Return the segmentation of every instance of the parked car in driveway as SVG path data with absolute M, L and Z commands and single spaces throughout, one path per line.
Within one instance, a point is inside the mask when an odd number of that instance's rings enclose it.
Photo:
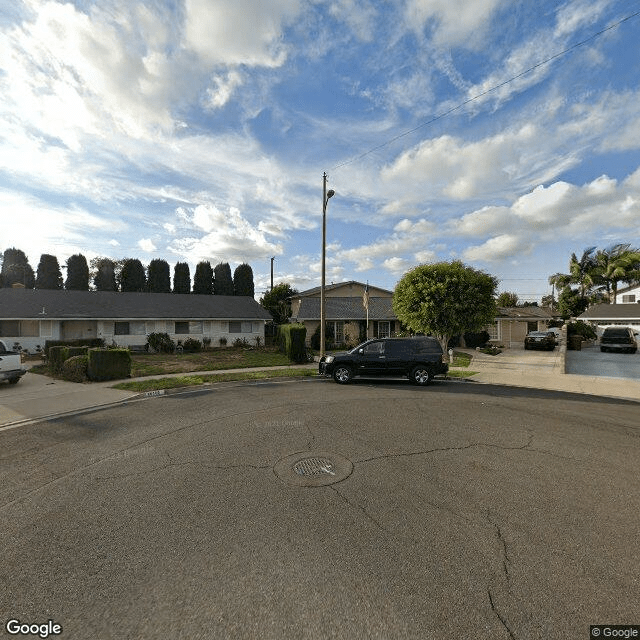
M 366 341 L 348 352 L 323 357 L 319 364 L 319 374 L 327 376 L 332 376 L 336 383 L 345 384 L 357 376 L 370 377 L 408 377 L 411 382 L 420 385 L 427 385 L 437 375 L 447 374 L 448 366 L 443 360 L 443 352 L 439 342 L 435 338 L 425 337 L 414 337 L 412 338 L 385 338 Z
M 524 343 L 524 348 L 528 350 L 533 349 L 553 350 L 556 345 L 556 339 L 554 333 L 551 331 L 532 331 L 526 335 Z
M 637 342 L 633 330 L 629 327 L 606 327 L 600 339 L 600 348 L 601 352 L 612 351 L 619 351 L 633 353 L 637 352 Z
M 12 384 L 16 384 L 26 372 L 26 369 L 22 366 L 20 353 L 8 350 L 4 342 L 0 340 L 0 381 L 5 380 Z

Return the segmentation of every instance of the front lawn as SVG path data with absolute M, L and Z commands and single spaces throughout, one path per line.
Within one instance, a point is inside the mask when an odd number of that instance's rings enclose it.
M 131 377 L 140 377 L 173 373 L 188 373 L 196 371 L 212 371 L 228 369 L 273 366 L 284 366 L 292 364 L 286 355 L 273 348 L 261 348 L 251 349 L 235 347 L 229 347 L 194 353 L 174 354 L 132 354 L 132 364 Z

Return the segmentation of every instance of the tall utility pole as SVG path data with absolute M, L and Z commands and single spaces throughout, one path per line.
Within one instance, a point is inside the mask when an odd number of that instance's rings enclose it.
M 271 257 L 271 291 L 273 290 L 274 282 L 274 263 L 275 257 Z
M 325 266 L 326 244 L 326 213 L 328 200 L 336 193 L 332 190 L 327 191 L 327 175 L 325 171 L 323 174 L 323 216 L 322 239 L 321 282 L 320 311 L 320 357 L 325 356 L 325 324 L 326 320 L 325 297 Z

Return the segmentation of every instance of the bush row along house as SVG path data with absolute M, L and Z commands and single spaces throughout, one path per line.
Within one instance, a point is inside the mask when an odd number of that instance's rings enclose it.
M 344 282 L 325 286 L 325 315 L 335 344 L 357 344 L 360 338 L 370 338 L 389 337 L 402 330 L 400 322 L 394 314 L 392 306 L 393 292 L 369 285 L 369 309 L 367 325 L 367 311 L 362 300 L 366 284 L 355 281 Z M 547 329 L 553 317 L 547 308 L 531 306 L 514 308 L 500 308 L 493 324 L 485 328 L 490 336 L 490 341 L 508 347 L 522 347 L 527 332 Z M 316 287 L 300 293 L 292 298 L 292 322 L 302 322 L 307 328 L 307 341 L 320 324 L 320 288 Z
M 272 316 L 250 296 L 218 296 L 189 294 L 137 293 L 0 288 L 0 337 L 10 349 L 16 342 L 22 349 L 33 353 L 44 347 L 46 340 L 66 340 L 102 338 L 107 345 L 114 344 L 124 347 L 142 347 L 146 342 L 146 336 L 153 332 L 167 333 L 175 342 L 191 338 L 202 341 L 209 337 L 213 346 L 218 346 L 221 338 L 230 346 L 238 337 L 253 345 L 260 340 L 264 345 L 265 325 Z

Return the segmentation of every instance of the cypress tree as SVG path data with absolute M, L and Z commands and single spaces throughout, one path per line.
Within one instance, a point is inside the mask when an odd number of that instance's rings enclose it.
M 213 294 L 213 269 L 209 261 L 201 261 L 196 267 L 193 284 L 193 294 L 209 295 Z
M 230 267 L 228 263 L 219 263 L 214 269 L 214 295 L 234 295 L 234 289 L 232 276 Z
M 122 292 L 144 292 L 146 289 L 146 281 L 145 270 L 140 260 L 138 259 L 125 259 L 120 275 L 120 288 Z
M 100 257 L 91 260 L 91 265 L 95 272 L 93 278 L 95 288 L 99 291 L 117 291 L 118 289 L 115 271 L 115 263 L 109 258 Z
M 14 248 L 9 248 L 4 251 L 3 256 L 2 268 L 0 272 L 3 287 L 11 288 L 14 284 L 23 285 L 28 289 L 33 289 L 35 285 L 35 277 L 34 272 L 28 261 L 26 254 L 21 250 Z
M 191 290 L 191 285 L 190 272 L 188 264 L 179 262 L 175 264 L 174 270 L 173 289 L 173 293 L 182 294 L 188 294 Z
M 65 290 L 76 290 L 89 291 L 89 268 L 85 257 L 81 254 L 76 254 L 69 257 L 66 262 L 67 270 L 67 277 L 65 283 Z
M 166 260 L 159 259 L 155 259 L 150 262 L 148 269 L 148 277 L 147 279 L 149 291 L 155 293 L 171 293 L 170 267 Z
M 236 268 L 234 272 L 234 277 L 233 281 L 234 285 L 234 295 L 239 296 L 247 296 L 254 297 L 255 292 L 252 267 L 244 262 Z
M 63 286 L 63 279 L 57 257 L 50 254 L 42 254 L 37 269 L 35 284 L 35 289 L 41 289 L 60 290 Z

